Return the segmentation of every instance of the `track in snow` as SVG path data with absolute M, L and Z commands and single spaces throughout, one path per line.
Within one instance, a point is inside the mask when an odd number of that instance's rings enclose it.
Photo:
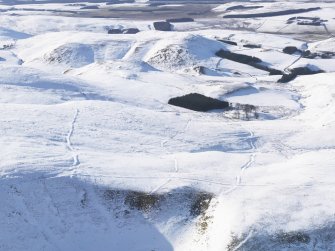
M 79 114 L 79 110 L 77 108 L 75 114 L 71 123 L 71 126 L 69 131 L 66 137 L 66 145 L 69 151 L 72 152 L 73 158 L 73 162 L 72 166 L 74 167 L 80 165 L 80 162 L 79 157 L 72 144 L 71 138 L 74 132 L 75 123 L 76 123 Z

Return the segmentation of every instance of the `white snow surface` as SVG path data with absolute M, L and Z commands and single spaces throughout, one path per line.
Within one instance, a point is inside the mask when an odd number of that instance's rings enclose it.
M 202 251 L 335 250 L 334 210 L 335 206 L 335 149 L 335 56 L 331 59 L 311 59 L 283 53 L 283 47 L 292 46 L 317 52 L 334 52 L 334 38 L 328 33 L 310 40 L 293 36 L 294 29 L 278 31 L 278 27 L 287 20 L 287 16 L 272 18 L 257 30 L 226 29 L 221 18 L 197 21 L 193 24 L 176 26 L 174 31 L 168 32 L 149 30 L 150 21 L 137 21 L 122 19 L 85 18 L 54 16 L 47 12 L 34 14 L 22 11 L 3 12 L 0 17 L 0 160 L 0 250 L 12 251 L 35 250 L 90 251 L 94 250 L 169 251 Z M 254 105 L 259 116 L 245 119 L 242 112 L 218 110 L 207 112 L 196 112 L 167 104 L 169 99 L 191 93 L 198 93 L 237 104 Z M 266 71 L 219 57 L 215 53 L 222 49 L 259 58 L 267 65 L 287 73 L 291 69 L 309 64 L 322 69 L 324 73 L 300 76 L 288 83 L 276 83 L 281 75 L 269 75 Z M 135 27 L 142 31 L 136 34 L 108 35 L 105 27 Z M 79 6 L 46 4 L 20 6 L 25 8 L 58 9 L 68 10 Z M 263 5 L 267 11 L 282 6 L 283 2 L 272 3 L 252 2 L 247 5 Z M 322 3 L 324 17 L 329 19 L 335 6 L 331 3 Z M 288 7 L 312 7 L 316 4 L 290 0 Z M 214 8 L 220 16 L 233 2 Z M 225 38 L 238 43 L 236 47 L 219 41 Z M 335 30 L 334 20 L 328 20 L 328 31 Z M 260 44 L 261 48 L 245 48 L 244 44 Z M 251 19 L 249 26 L 258 26 L 260 19 Z M 244 10 L 251 14 L 260 10 Z M 0 11 L 10 7 L 3 4 Z M 136 1 L 142 5 L 147 1 Z

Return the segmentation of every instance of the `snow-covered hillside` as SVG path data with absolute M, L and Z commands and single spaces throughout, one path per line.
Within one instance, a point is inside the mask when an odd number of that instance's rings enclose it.
M 134 5 L 127 3 L 112 5 L 104 3 L 11 3 L 5 0 L 0 7 L 0 161 L 0 251 L 42 250 L 83 251 L 170 251 L 230 251 L 335 250 L 334 194 L 335 156 L 335 96 L 334 3 L 320 3 L 319 9 L 297 14 L 282 14 L 270 17 L 223 17 L 227 15 L 256 14 L 284 9 L 314 8 L 316 4 L 311 2 L 289 1 L 212 4 L 171 4 L 167 8 L 211 8 L 210 14 L 194 14 L 195 21 L 171 22 L 172 31 L 157 31 L 153 23 L 158 20 L 163 21 L 166 14 L 157 20 L 156 14 L 166 7 L 139 1 Z M 195 107 L 228 104 L 225 109 L 205 109 L 200 113 Z M 112 34 L 108 31 L 137 28 L 136 34 Z M 127 14 L 122 18 L 108 18 L 111 10 Z M 135 20 L 130 18 L 140 10 L 148 14 Z M 178 98 L 185 104 L 177 106 L 172 101 Z M 318 26 L 316 17 L 328 20 Z

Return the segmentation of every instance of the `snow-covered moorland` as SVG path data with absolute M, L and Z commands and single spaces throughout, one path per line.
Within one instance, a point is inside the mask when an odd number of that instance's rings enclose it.
M 98 1 L 75 3 L 68 1 L 14 1 L 1 0 L 0 5 L 0 217 L 0 251 L 42 250 L 83 251 L 188 251 L 230 251 L 335 250 L 335 149 L 335 2 L 288 1 L 257 2 L 211 1 L 210 5 L 201 1 L 115 1 L 111 4 Z M 172 31 L 159 31 L 155 22 L 170 18 L 175 18 L 166 26 Z

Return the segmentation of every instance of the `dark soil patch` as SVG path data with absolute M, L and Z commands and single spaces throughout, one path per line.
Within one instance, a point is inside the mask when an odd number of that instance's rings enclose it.
M 195 111 L 204 112 L 217 109 L 224 109 L 229 107 L 229 102 L 223 101 L 216 99 L 211 98 L 197 93 L 191 93 L 193 94 L 188 94 L 184 96 L 172 98 L 169 100 L 168 104 L 176 106 L 181 107 Z

